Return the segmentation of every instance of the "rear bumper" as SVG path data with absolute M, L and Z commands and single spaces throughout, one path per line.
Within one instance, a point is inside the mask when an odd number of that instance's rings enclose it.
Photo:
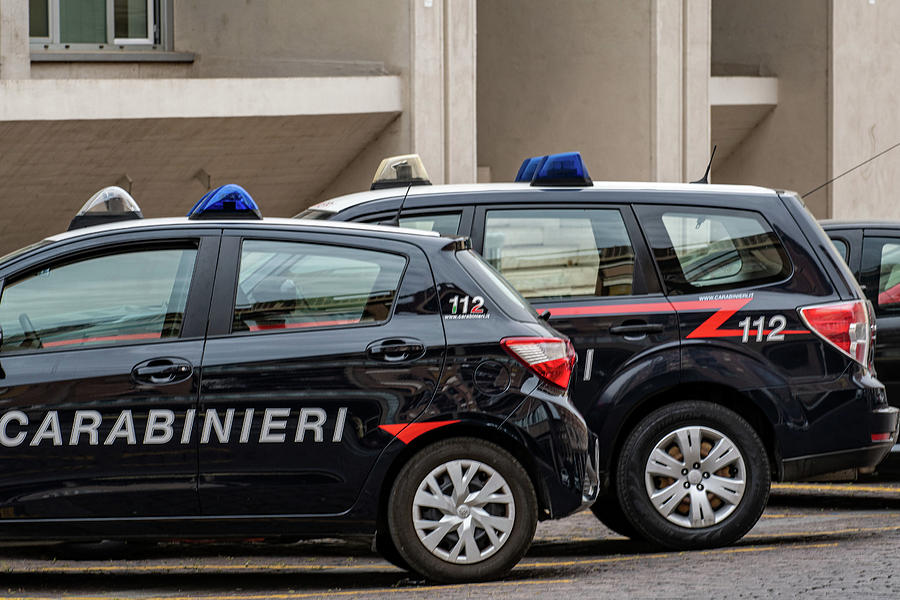
M 783 461 L 783 480 L 788 481 L 812 477 L 818 475 L 851 469 L 857 469 L 863 471 L 872 471 L 891 451 L 898 438 L 898 421 L 900 421 L 900 410 L 896 407 L 881 407 L 870 412 L 869 417 L 869 429 L 872 441 L 871 445 L 857 448 L 790 458 Z

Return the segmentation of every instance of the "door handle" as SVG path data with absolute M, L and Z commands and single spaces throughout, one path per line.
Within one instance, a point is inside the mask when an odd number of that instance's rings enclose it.
M 633 339 L 642 337 L 648 334 L 662 333 L 664 330 L 663 324 L 637 323 L 635 324 L 626 324 L 610 327 L 609 332 L 614 335 L 621 335 L 627 338 Z
M 143 384 L 162 385 L 180 382 L 189 378 L 193 373 L 193 367 L 190 362 L 179 358 L 157 358 L 141 362 L 133 368 L 131 374 L 133 380 L 138 383 Z
M 412 339 L 405 339 L 393 338 L 373 342 L 368 346 L 366 351 L 368 356 L 375 359 L 390 362 L 399 362 L 418 359 L 425 354 L 425 347 L 423 343 L 418 340 Z

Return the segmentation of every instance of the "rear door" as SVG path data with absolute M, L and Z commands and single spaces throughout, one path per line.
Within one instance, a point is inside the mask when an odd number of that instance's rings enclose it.
M 412 421 L 431 399 L 442 368 L 445 343 L 431 271 L 423 251 L 412 245 L 389 240 L 319 233 L 245 231 L 226 234 L 219 265 L 209 336 L 203 362 L 204 374 L 196 432 L 200 445 L 200 492 L 203 514 L 214 515 L 339 513 L 351 507 L 380 452 L 391 439 L 379 426 Z
M 45 518 L 132 517 L 197 515 L 197 446 L 181 434 L 196 409 L 203 341 L 220 235 L 214 233 L 132 233 L 79 244 L 73 249 L 32 263 L 5 275 L 0 305 L 3 339 L 0 348 L 0 440 L 3 466 L 0 476 L 0 509 L 4 518 Z
M 876 351 L 875 362 L 878 378 L 885 385 L 888 401 L 895 406 L 900 406 L 900 236 L 900 232 L 888 230 L 867 230 L 862 246 L 862 260 L 859 279 L 865 293 L 874 306 L 877 319 Z
M 678 343 L 677 320 L 673 309 L 660 291 L 659 284 L 630 207 L 615 205 L 553 205 L 483 206 L 477 207 L 473 238 L 485 259 L 508 279 L 513 286 L 541 312 L 549 309 L 551 325 L 571 338 L 579 357 L 573 388 L 573 399 L 583 414 L 589 409 L 612 377 L 635 355 L 661 345 Z

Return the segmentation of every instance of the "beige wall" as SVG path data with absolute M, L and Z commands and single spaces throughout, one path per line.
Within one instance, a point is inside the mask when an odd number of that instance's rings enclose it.
M 478 2 L 478 164 L 490 167 L 494 181 L 512 181 L 524 157 L 580 149 L 593 179 L 646 179 L 650 177 L 651 114 L 650 87 L 650 0 L 623 2 L 615 0 L 592 2 L 561 0 L 551 3 L 540 0 L 482 0 Z
M 712 0 L 712 55 L 713 75 L 757 75 L 778 77 L 778 105 L 744 140 L 730 156 L 716 157 L 711 180 L 717 183 L 742 183 L 794 190 L 802 194 L 827 181 L 829 172 L 828 139 L 828 60 L 829 44 L 828 35 L 829 3 L 821 0 L 758 0 L 752 3 L 741 0 Z M 829 215 L 827 193 L 823 191 L 806 198 L 807 204 L 818 218 Z
M 609 0 L 589 2 L 582 0 L 481 0 L 478 4 L 478 163 L 489 168 L 494 181 L 511 181 L 524 157 L 568 150 L 581 150 L 593 179 L 684 181 L 689 173 L 703 174 L 709 143 L 709 121 L 707 101 L 709 66 L 709 3 L 705 0 L 648 0 L 624 2 Z
M 833 35 L 833 136 L 835 141 L 831 153 L 833 176 L 838 175 L 900 141 L 900 16 L 900 2 L 881 1 L 871 5 L 867 0 L 842 0 L 834 2 Z M 834 218 L 871 218 L 900 219 L 900 204 L 897 199 L 900 192 L 900 148 L 897 148 L 835 182 L 832 187 Z

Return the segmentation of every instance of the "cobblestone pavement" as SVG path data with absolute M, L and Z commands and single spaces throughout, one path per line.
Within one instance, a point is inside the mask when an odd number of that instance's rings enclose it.
M 506 581 L 472 585 L 431 586 L 414 580 L 374 555 L 363 541 L 316 540 L 286 545 L 173 545 L 158 547 L 103 549 L 117 557 L 88 559 L 80 549 L 78 557 L 42 548 L 0 548 L 0 598 L 22 598 L 211 598 L 235 600 L 315 598 L 364 598 L 368 599 L 547 598 L 573 600 L 584 598 L 751 598 L 900 597 L 900 484 L 879 482 L 850 485 L 790 484 L 774 487 L 771 504 L 757 526 L 735 547 L 691 552 L 664 552 L 624 539 L 604 528 L 588 511 L 561 521 L 542 523 L 529 553 Z

